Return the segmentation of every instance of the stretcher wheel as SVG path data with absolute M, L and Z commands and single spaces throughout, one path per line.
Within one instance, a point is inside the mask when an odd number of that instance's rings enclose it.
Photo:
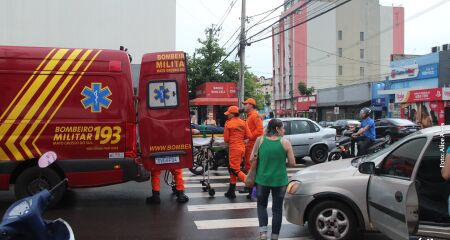
M 208 192 L 209 196 L 213 197 L 214 195 L 215 197 L 215 190 L 211 188 L 211 190 L 210 188 Z

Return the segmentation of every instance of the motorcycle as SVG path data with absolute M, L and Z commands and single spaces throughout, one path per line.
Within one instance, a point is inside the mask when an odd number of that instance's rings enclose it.
M 72 229 L 68 223 L 61 219 L 51 220 L 44 220 L 42 215 L 51 202 L 54 193 L 61 187 L 68 183 L 66 178 L 49 190 L 45 189 L 29 197 L 21 199 L 12 204 L 6 211 L 0 224 L 0 240 L 75 240 Z M 38 161 L 39 167 L 46 168 L 56 160 L 56 153 L 52 152 L 46 152 Z
M 351 153 L 352 135 L 353 133 L 357 132 L 357 129 L 350 128 L 343 131 L 342 135 L 336 142 L 336 147 L 330 153 L 328 157 L 328 161 L 333 161 L 341 159 L 349 158 L 357 156 L 357 153 L 353 154 Z M 384 148 L 388 146 L 389 140 L 384 138 L 378 138 L 369 146 L 368 151 L 368 155 L 379 151 Z M 357 146 L 356 142 L 354 148 L 357 152 Z

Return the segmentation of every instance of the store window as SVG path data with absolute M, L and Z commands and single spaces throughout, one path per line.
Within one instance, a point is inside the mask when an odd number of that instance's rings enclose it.
M 342 48 L 338 48 L 338 56 L 341 57 L 343 56 L 343 49 Z
M 364 49 L 360 49 L 360 59 L 364 59 L 365 55 L 365 53 Z

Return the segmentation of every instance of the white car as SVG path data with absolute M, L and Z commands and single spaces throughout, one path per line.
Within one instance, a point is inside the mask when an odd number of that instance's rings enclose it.
M 291 142 L 295 156 L 301 158 L 309 155 L 314 163 L 322 163 L 326 161 L 328 156 L 328 152 L 336 146 L 336 130 L 331 128 L 324 128 L 322 127 L 314 121 L 307 118 L 278 118 L 284 123 L 285 133 L 285 138 Z M 270 120 L 263 120 L 263 125 L 265 128 Z

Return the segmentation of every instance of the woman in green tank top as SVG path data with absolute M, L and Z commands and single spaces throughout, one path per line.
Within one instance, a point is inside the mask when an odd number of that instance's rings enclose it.
M 288 183 L 288 177 L 286 167 L 286 159 L 287 157 L 289 167 L 295 166 L 295 159 L 290 142 L 282 138 L 284 134 L 283 122 L 278 119 L 272 119 L 268 124 L 265 136 L 261 137 L 256 141 L 259 142 L 259 148 L 254 150 L 254 155 L 258 155 L 256 175 L 255 181 L 257 188 L 257 208 L 260 231 L 260 239 L 267 239 L 267 231 L 268 219 L 267 208 L 269 195 L 272 193 L 272 210 L 273 214 L 272 223 L 272 232 L 271 239 L 277 239 L 281 228 L 282 220 L 282 209 L 286 187 Z

